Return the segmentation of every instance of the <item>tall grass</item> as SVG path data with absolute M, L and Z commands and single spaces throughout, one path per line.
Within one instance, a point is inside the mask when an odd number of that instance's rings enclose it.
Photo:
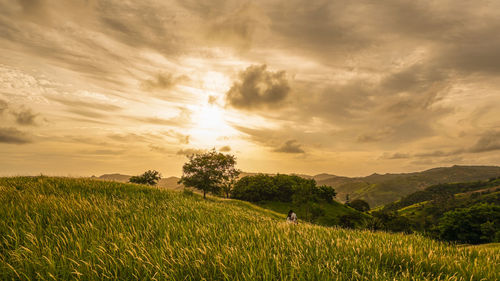
M 204 200 L 197 195 L 161 190 L 145 186 L 81 179 L 34 177 L 17 177 L 13 178 L 0 178 L 0 279 L 45 280 L 105 280 L 110 279 L 129 280 L 133 279 L 150 280 L 499 280 L 500 258 L 497 249 L 453 246 L 414 235 L 379 233 L 322 227 L 308 224 L 288 225 L 280 215 L 240 201 L 212 199 Z

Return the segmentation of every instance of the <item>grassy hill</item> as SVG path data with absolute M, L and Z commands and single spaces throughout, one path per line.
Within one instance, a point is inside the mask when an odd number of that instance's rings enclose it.
M 99 180 L 38 177 L 0 178 L 0 280 L 30 279 L 49 280 L 99 280 L 104 279 L 129 280 L 378 280 L 497 280 L 500 276 L 500 257 L 495 247 L 459 247 L 431 240 L 420 236 L 330 228 L 302 223 L 298 225 L 285 224 L 283 215 L 241 201 L 217 199 L 202 200 L 198 195 L 138 185 Z
M 483 180 L 500 176 L 500 167 L 494 166 L 453 166 L 447 167 L 436 168 L 420 172 L 397 174 L 375 174 L 365 177 L 351 178 L 325 174 L 318 175 L 314 177 L 319 185 L 328 185 L 334 187 L 337 192 L 337 198 L 343 201 L 348 193 L 351 199 L 362 199 L 368 202 L 372 208 L 386 204 L 397 200 L 404 196 L 432 185 L 442 183 L 465 182 Z

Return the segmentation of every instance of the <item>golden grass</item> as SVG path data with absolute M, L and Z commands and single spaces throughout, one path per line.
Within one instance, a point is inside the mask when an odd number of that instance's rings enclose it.
M 0 279 L 43 280 L 240 280 L 499 280 L 500 265 L 498 252 L 478 247 L 458 247 L 419 236 L 322 227 L 308 224 L 290 225 L 285 223 L 282 215 L 240 201 L 212 199 L 204 200 L 197 196 L 138 185 L 82 179 L 35 177 L 0 178 Z

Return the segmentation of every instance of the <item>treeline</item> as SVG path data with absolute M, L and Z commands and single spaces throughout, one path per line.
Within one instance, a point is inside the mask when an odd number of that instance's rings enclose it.
M 292 202 L 321 201 L 332 202 L 336 194 L 335 190 L 329 186 L 317 186 L 315 179 L 307 179 L 294 175 L 289 175 L 279 174 L 274 176 L 262 174 L 251 176 L 246 176 L 237 181 L 231 191 L 231 198 L 253 202 L 268 201 Z

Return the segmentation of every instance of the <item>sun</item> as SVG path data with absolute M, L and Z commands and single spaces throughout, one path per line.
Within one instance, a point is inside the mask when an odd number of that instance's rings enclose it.
M 227 123 L 225 110 L 219 106 L 206 103 L 208 104 L 201 105 L 196 108 L 192 119 L 193 123 L 193 126 L 189 132 L 194 143 L 200 145 L 209 146 L 218 144 L 220 137 L 226 136 L 232 132 L 231 126 Z

